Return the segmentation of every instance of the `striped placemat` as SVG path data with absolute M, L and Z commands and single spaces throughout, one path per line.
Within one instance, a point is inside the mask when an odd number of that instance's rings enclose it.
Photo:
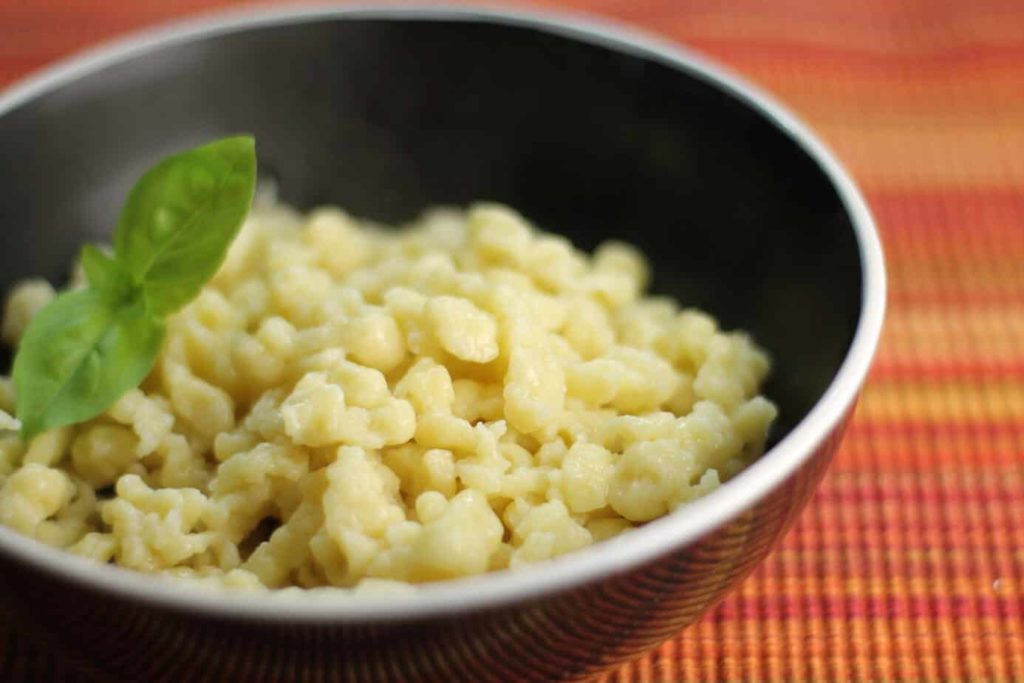
M 784 542 L 742 587 L 700 623 L 608 677 L 609 681 L 858 680 L 1024 681 L 1024 4 L 1018 0 L 684 0 L 575 0 L 547 5 L 598 12 L 638 24 L 705 51 L 773 91 L 812 124 L 847 164 L 864 189 L 883 232 L 891 280 L 890 312 L 878 360 L 844 445 L 816 498 Z M 225 2 L 152 0 L 5 0 L 0 3 L 0 85 L 84 45 L 140 25 Z M 47 654 L 0 628 L 0 680 L 22 681 L 66 679 L 70 674 Z

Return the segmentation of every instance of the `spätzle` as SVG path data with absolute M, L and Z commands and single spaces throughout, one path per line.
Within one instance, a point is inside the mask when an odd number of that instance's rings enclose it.
M 282 205 L 258 202 L 217 274 L 194 301 L 168 320 L 164 350 L 149 377 L 96 420 L 39 434 L 27 445 L 18 439 L 11 383 L 0 377 L 0 521 L 26 535 L 97 561 L 233 588 L 336 587 L 358 588 L 446 579 L 532 564 L 590 545 L 654 519 L 711 490 L 759 455 L 777 409 L 758 392 L 770 363 L 745 334 L 721 332 L 712 317 L 663 297 L 644 296 L 649 270 L 641 253 L 621 242 L 605 243 L 590 257 L 563 238 L 541 232 L 508 207 L 491 204 L 429 211 L 413 225 L 395 231 L 364 223 L 333 207 L 304 215 Z M 54 291 L 46 282 L 31 279 L 15 287 L 8 298 L 1 334 L 12 346 Z

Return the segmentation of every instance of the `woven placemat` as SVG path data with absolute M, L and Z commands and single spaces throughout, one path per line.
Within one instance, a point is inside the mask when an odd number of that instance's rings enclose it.
M 889 315 L 878 359 L 845 443 L 814 500 L 784 542 L 740 589 L 698 624 L 608 678 L 615 681 L 856 680 L 1024 681 L 1024 4 L 1018 0 L 730 0 L 577 0 L 549 5 L 595 11 L 632 22 L 696 47 L 767 87 L 809 121 L 844 160 L 865 191 L 882 230 L 890 273 Z M 73 50 L 134 27 L 224 2 L 151 0 L 6 0 L 0 3 L 0 83 L 5 83 Z M 14 681 L 65 679 L 69 673 L 48 655 L 0 628 L 0 679 Z

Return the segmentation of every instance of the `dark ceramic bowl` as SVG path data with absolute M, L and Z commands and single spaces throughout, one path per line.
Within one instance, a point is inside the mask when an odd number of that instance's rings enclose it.
M 760 460 L 713 493 L 631 533 L 528 570 L 429 585 L 403 598 L 338 599 L 307 595 L 245 596 L 215 594 L 80 560 L 0 528 L 0 603 L 18 625 L 97 674 L 131 680 L 272 679 L 529 680 L 576 679 L 596 674 L 644 652 L 698 618 L 764 558 L 808 499 L 836 449 L 879 338 L 884 306 L 884 261 L 870 215 L 848 176 L 805 126 L 753 86 L 677 46 L 601 23 L 561 17 L 462 9 L 359 9 L 321 8 L 222 15 L 147 32 L 72 59 L 12 87 L 0 100 L 0 287 L 38 273 L 58 280 L 82 242 L 108 236 L 131 179 L 165 153 L 233 132 L 254 132 L 266 174 L 276 176 L 284 199 L 305 207 L 329 200 L 361 215 L 390 221 L 410 218 L 426 205 L 488 199 L 509 203 L 546 228 L 564 233 L 585 247 L 615 236 L 637 243 L 654 260 L 654 289 L 715 313 L 725 326 L 749 329 L 775 358 L 768 392 L 782 410 L 770 449 Z

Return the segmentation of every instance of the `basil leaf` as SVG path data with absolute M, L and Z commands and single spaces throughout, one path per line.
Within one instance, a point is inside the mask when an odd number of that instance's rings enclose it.
M 221 264 L 250 207 L 256 180 L 255 140 L 247 135 L 224 139 L 165 159 L 146 173 L 129 194 L 114 236 L 115 258 L 124 265 L 135 283 L 143 287 L 147 308 L 152 315 L 162 316 L 172 312 L 192 300 Z
M 254 140 L 249 136 L 228 138 L 167 158 L 148 171 L 132 189 L 115 232 L 113 258 L 91 245 L 83 249 L 81 259 L 89 284 L 85 289 L 63 293 L 37 314 L 21 339 L 13 368 L 17 411 L 25 440 L 44 430 L 90 419 L 104 411 L 128 390 L 138 385 L 152 368 L 164 337 L 164 317 L 194 298 L 220 266 L 250 207 L 256 179 Z
M 80 260 L 90 286 L 104 294 L 114 302 L 120 302 L 131 296 L 133 289 L 130 277 L 126 270 L 114 259 L 93 245 L 88 244 L 83 248 Z
M 138 385 L 153 365 L 164 336 L 164 324 L 148 315 L 141 297 L 118 305 L 98 290 L 87 289 L 62 293 L 34 317 L 20 342 L 13 369 L 17 414 L 22 423 L 22 435 L 26 441 L 41 431 L 86 420 L 99 415 L 129 389 Z

